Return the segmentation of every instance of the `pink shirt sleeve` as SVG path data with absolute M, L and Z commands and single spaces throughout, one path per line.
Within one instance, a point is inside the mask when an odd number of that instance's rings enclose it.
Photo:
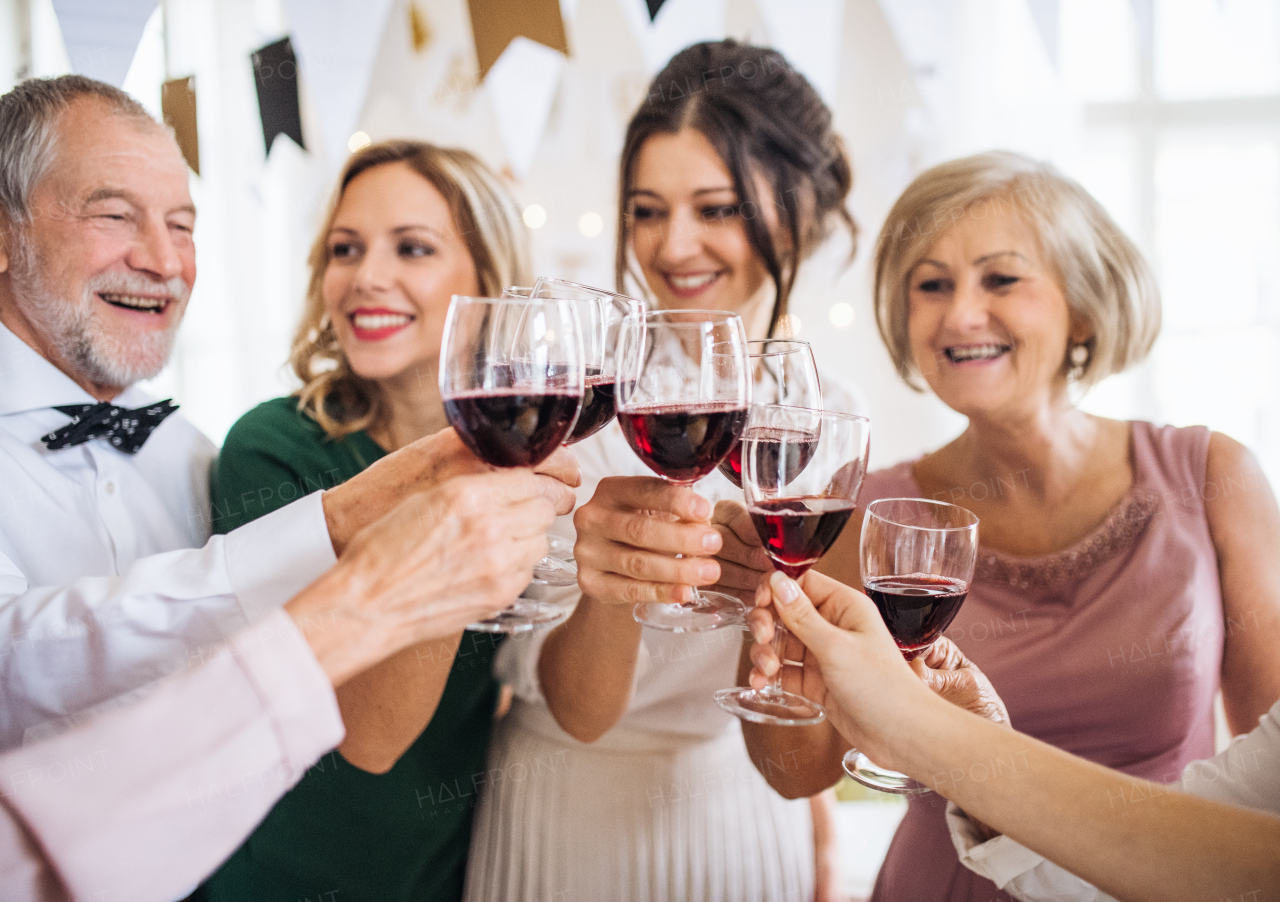
M 345 733 L 331 685 L 289 615 L 279 610 L 237 635 L 223 651 L 196 667 L 161 682 L 140 702 L 112 711 L 61 736 L 0 756 L 0 898 L 8 901 L 112 898 L 165 902 L 182 896 L 226 858 L 319 756 L 338 745 Z

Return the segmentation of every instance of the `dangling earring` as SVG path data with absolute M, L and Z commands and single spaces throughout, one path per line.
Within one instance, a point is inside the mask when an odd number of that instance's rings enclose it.
M 1083 369 L 1089 361 L 1090 357 L 1090 350 L 1087 344 L 1083 343 L 1078 343 L 1071 348 L 1069 359 L 1074 369 Z

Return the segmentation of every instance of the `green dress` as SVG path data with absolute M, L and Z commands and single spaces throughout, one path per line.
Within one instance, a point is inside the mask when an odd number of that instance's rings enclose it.
M 487 634 L 465 632 L 437 710 L 422 734 L 385 775 L 374 775 L 349 765 L 335 749 L 322 757 L 278 803 L 250 837 L 192 897 L 213 902 L 285 902 L 321 898 L 328 902 L 423 902 L 461 898 L 474 805 L 485 781 L 485 757 L 498 691 L 490 666 L 497 642 Z M 212 500 L 215 531 L 226 532 L 310 492 L 341 484 L 386 453 L 363 431 L 333 442 L 313 419 L 299 411 L 293 397 L 268 401 L 244 415 L 229 432 L 213 476 Z

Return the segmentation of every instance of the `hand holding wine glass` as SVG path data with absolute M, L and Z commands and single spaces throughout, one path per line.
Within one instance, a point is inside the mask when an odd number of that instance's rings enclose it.
M 866 469 L 870 426 L 864 417 L 774 405 L 754 406 L 743 439 L 743 486 L 749 513 L 765 550 L 777 570 L 794 579 L 808 571 L 834 542 L 851 516 Z M 715 701 L 727 711 L 752 722 L 777 725 L 805 725 L 819 723 L 825 716 L 821 706 L 781 688 L 780 673 L 762 689 L 742 687 L 717 691 Z M 778 626 L 774 641 L 781 644 L 785 632 Z
M 736 444 L 746 423 L 750 398 L 745 355 L 746 337 L 740 317 L 721 311 L 680 310 L 655 312 L 629 318 L 623 323 L 618 352 L 617 415 L 624 435 L 635 454 L 662 479 L 680 486 L 690 486 L 713 471 Z M 645 625 L 673 631 L 700 631 L 741 623 L 743 608 L 737 598 L 719 593 L 701 593 L 694 589 L 692 600 L 680 604 L 648 603 L 635 606 L 635 619 Z
M 570 301 L 512 298 L 470 298 L 454 296 L 448 313 L 441 350 L 440 388 L 447 416 L 460 438 L 477 457 L 496 468 L 535 467 L 555 452 L 572 428 L 582 402 L 584 374 L 576 306 Z M 522 601 L 496 617 L 473 625 L 469 628 L 493 632 L 515 632 L 563 618 L 565 612 L 555 604 Z
M 873 501 L 866 509 L 860 541 L 861 574 L 865 592 L 875 604 L 906 661 L 911 661 L 926 651 L 949 625 L 966 597 L 976 563 L 979 518 L 966 509 L 942 502 L 915 498 L 890 498 Z M 855 748 L 844 756 L 844 770 L 865 786 L 887 792 L 910 793 L 928 790 L 904 775 L 877 766 Z

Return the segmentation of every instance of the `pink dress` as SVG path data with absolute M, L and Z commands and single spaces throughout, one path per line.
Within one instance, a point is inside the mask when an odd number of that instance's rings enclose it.
M 988 675 L 1007 706 L 1015 728 L 1078 755 L 1135 776 L 1166 783 L 1175 780 L 1187 763 L 1214 755 L 1213 701 L 1219 685 L 1224 633 L 1219 573 L 1203 502 L 1215 489 L 1205 478 L 1210 432 L 1204 427 L 1176 428 L 1132 422 L 1133 487 L 1096 531 L 1062 552 L 1024 559 L 981 547 L 970 595 L 946 634 Z M 934 793 L 912 799 L 877 879 L 872 902 L 988 902 L 1012 898 L 959 863 L 944 820 L 945 800 Z M 921 497 L 908 462 L 868 475 L 859 499 L 860 506 L 881 497 Z M 1008 478 L 955 490 L 954 504 L 1017 490 L 1023 486 L 1016 474 Z M 990 780 L 1017 762 L 981 761 L 953 779 Z

